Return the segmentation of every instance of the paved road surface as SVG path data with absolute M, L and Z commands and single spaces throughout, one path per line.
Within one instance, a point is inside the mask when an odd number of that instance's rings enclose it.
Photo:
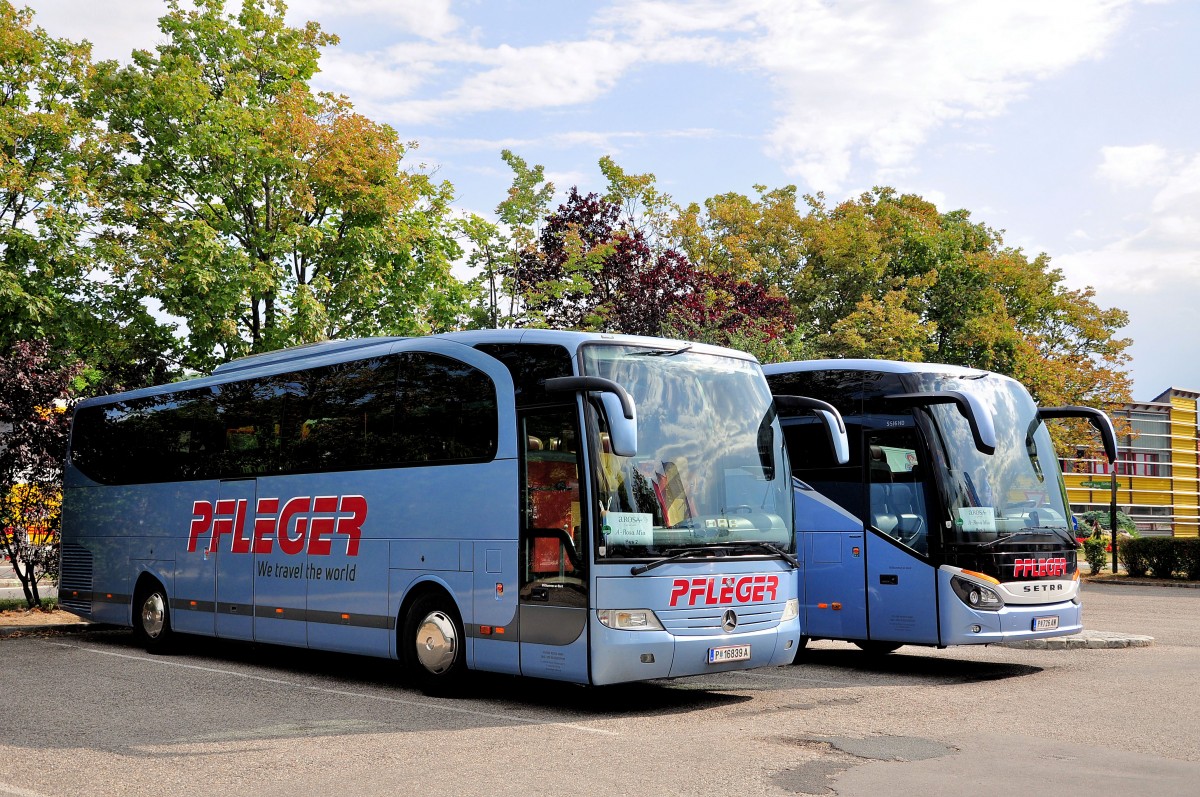
M 1088 627 L 1151 634 L 1154 646 L 1111 650 L 909 649 L 875 660 L 844 644 L 816 643 L 801 666 L 596 690 L 488 675 L 476 677 L 458 699 L 431 699 L 409 688 L 388 661 L 195 640 L 174 656 L 151 657 L 134 647 L 126 631 L 0 640 L 6 677 L 5 730 L 0 740 L 0 793 L 38 797 L 80 794 L 228 795 L 456 795 L 799 794 L 856 796 L 1000 794 L 1077 795 L 1197 795 L 1200 773 L 1200 590 L 1085 586 Z

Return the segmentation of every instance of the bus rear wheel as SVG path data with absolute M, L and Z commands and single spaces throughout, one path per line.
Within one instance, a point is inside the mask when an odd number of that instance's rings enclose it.
M 402 645 L 402 660 L 412 679 L 426 694 L 444 694 L 460 682 L 465 671 L 465 639 L 458 613 L 449 598 L 433 593 L 428 593 L 416 599 L 409 609 L 405 618 Z
M 872 655 L 886 655 L 898 649 L 903 643 L 896 642 L 876 641 L 856 641 L 853 643 L 866 653 Z
M 133 606 L 133 626 L 135 638 L 144 649 L 153 654 L 167 652 L 172 644 L 174 635 L 171 625 L 169 604 L 165 589 L 160 585 L 156 583 L 141 587 L 136 595 Z

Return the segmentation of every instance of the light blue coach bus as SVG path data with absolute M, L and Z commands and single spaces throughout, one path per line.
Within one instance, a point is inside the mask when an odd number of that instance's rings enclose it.
M 150 650 L 164 649 L 176 632 L 399 658 L 423 689 L 447 687 L 467 668 L 595 684 L 680 676 L 787 663 L 801 638 L 796 591 L 791 476 L 774 404 L 760 366 L 750 355 L 709 346 L 648 338 L 537 330 L 494 330 L 432 336 L 335 341 L 258 355 L 221 365 L 208 377 L 84 401 L 75 409 L 64 496 L 60 598 L 65 607 L 95 621 L 129 626 Z
M 851 641 L 868 651 L 886 653 L 904 644 L 940 646 L 993 643 L 1071 634 L 1082 630 L 1076 539 L 1056 451 L 1044 421 L 1053 418 L 1084 418 L 1099 430 L 1109 460 L 1116 460 L 1116 442 L 1111 421 L 1100 410 L 1084 407 L 1039 408 L 1021 383 L 1000 374 L 948 365 L 848 359 L 783 363 L 764 366 L 772 390 L 780 395 L 800 394 L 834 405 L 845 423 L 850 442 L 849 459 L 825 445 L 825 424 L 812 416 L 780 409 L 794 474 L 803 639 L 820 638 Z

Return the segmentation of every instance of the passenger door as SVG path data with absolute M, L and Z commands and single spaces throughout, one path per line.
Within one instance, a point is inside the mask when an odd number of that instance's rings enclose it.
M 582 459 L 576 404 L 527 412 L 520 416 L 522 455 L 522 484 L 521 573 L 519 594 L 521 673 L 539 677 L 576 681 L 587 681 L 588 547 L 581 498 Z
M 938 642 L 936 570 L 928 557 L 930 532 L 926 485 L 931 472 L 924 458 L 924 448 L 915 427 L 873 430 L 867 435 L 868 505 L 867 523 L 869 531 L 866 543 L 869 638 L 873 640 L 933 644 Z

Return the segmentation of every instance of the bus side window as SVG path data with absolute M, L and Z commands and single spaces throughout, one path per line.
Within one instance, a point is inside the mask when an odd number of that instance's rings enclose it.
M 524 523 L 527 544 L 525 584 L 547 580 L 577 580 L 584 566 L 579 553 L 582 549 L 578 435 L 574 426 L 574 409 L 570 408 L 527 415 L 523 420 L 525 475 Z
M 863 518 L 862 461 L 858 445 L 852 441 L 850 448 L 850 461 L 845 465 L 838 464 L 830 444 L 827 432 L 819 419 L 803 417 L 786 421 L 783 428 L 793 475 L 856 517 Z M 860 440 L 861 426 L 847 421 L 847 433 L 851 441 Z

